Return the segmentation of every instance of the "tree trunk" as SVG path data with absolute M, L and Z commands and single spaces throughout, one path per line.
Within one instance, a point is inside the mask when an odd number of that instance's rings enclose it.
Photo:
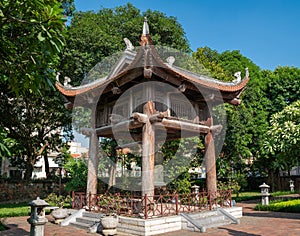
M 108 185 L 108 191 L 114 186 L 116 185 L 116 163 L 112 162 L 110 168 L 109 178 Z
M 47 152 L 45 152 L 44 156 L 45 170 L 46 174 L 46 178 L 49 179 L 50 177 L 49 162 Z
M 26 168 L 24 178 L 27 182 L 28 181 L 31 179 L 34 167 L 32 163 L 29 161 L 27 161 L 26 166 Z

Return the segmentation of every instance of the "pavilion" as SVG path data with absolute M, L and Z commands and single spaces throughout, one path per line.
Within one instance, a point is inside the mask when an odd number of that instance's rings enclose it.
M 98 149 L 99 137 L 105 137 L 131 140 L 128 146 L 140 143 L 142 152 L 142 174 L 141 193 L 150 196 L 154 196 L 154 168 L 157 143 L 187 137 L 205 135 L 205 155 L 207 191 L 213 193 L 217 191 L 216 163 L 214 135 L 222 129 L 221 124 L 213 125 L 212 108 L 225 102 L 235 105 L 241 104 L 240 96 L 249 81 L 249 74 L 246 67 L 245 77 L 241 79 L 239 74 L 236 81 L 228 82 L 220 81 L 205 75 L 197 74 L 174 65 L 175 57 L 168 57 L 165 62 L 157 51 L 150 36 L 147 20 L 145 19 L 139 47 L 136 51 L 128 39 L 124 39 L 127 47 L 122 56 L 108 74 L 89 83 L 75 87 L 57 82 L 56 87 L 65 97 L 71 105 L 81 105 L 91 108 L 91 128 L 84 130 L 89 136 L 89 156 L 87 193 L 97 194 Z

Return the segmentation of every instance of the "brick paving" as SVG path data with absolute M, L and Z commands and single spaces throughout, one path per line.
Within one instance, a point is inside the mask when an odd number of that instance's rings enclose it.
M 281 236 L 300 236 L 300 213 L 290 213 L 268 212 L 262 212 L 254 211 L 253 208 L 257 202 L 249 202 L 239 203 L 238 206 L 243 206 L 243 216 L 239 225 L 233 224 L 211 229 L 207 229 L 207 233 L 202 233 L 203 236 L 207 235 L 222 236 L 226 235 L 241 236 L 272 236 L 276 235 Z M 7 225 L 10 229 L 5 231 L 0 232 L 0 236 L 28 236 L 30 231 L 30 226 L 27 222 L 27 217 L 15 217 L 13 218 L 7 218 L 5 221 Z M 84 230 L 69 226 L 63 227 L 51 223 L 52 219 L 48 216 L 50 221 L 45 226 L 45 236 L 91 236 L 92 234 L 88 233 Z M 182 236 L 187 235 L 192 236 L 201 235 L 199 233 L 181 230 L 179 231 L 163 234 L 165 236 Z

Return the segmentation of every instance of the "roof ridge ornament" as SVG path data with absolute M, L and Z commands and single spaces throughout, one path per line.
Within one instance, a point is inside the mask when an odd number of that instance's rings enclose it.
M 150 34 L 149 31 L 149 26 L 147 21 L 147 17 L 144 17 L 143 32 L 142 34 L 145 35 L 149 35 Z
M 237 84 L 239 84 L 240 83 L 242 79 L 241 78 L 241 72 L 239 71 L 237 72 L 236 73 L 235 71 L 234 76 L 237 78 L 233 80 L 232 83 Z M 247 66 L 245 69 L 245 78 L 249 78 L 249 71 Z
M 133 51 L 134 49 L 134 47 L 131 42 L 128 38 L 125 38 L 123 39 L 126 45 L 126 50 Z
M 175 57 L 171 56 L 169 56 L 166 60 L 168 65 L 171 66 L 172 66 L 175 61 Z
M 236 79 L 232 81 L 232 82 L 236 84 L 240 83 L 241 79 L 241 72 L 239 71 L 237 72 L 235 72 L 234 75 L 236 78 Z
M 149 45 L 153 45 L 152 39 L 151 39 L 149 31 L 149 27 L 147 19 L 147 17 L 144 17 L 143 31 L 141 37 L 140 45 L 142 46 Z
M 249 70 L 247 66 L 245 69 L 245 74 L 246 76 L 244 77 L 249 78 Z

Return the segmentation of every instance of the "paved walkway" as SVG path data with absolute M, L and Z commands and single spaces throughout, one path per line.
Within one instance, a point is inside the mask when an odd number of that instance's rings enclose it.
M 206 235 L 221 236 L 227 235 L 236 236 L 272 236 L 276 235 L 281 236 L 300 236 L 300 213 L 290 213 L 268 212 L 258 212 L 253 210 L 253 208 L 256 204 L 255 200 L 250 202 L 238 203 L 237 206 L 243 206 L 243 216 L 239 225 L 233 224 L 211 229 L 207 229 L 207 233 L 196 233 L 183 230 L 164 234 L 164 236 L 183 236 L 187 235 L 192 236 Z M 29 217 L 16 217 L 12 218 L 7 218 L 6 223 L 10 228 L 9 230 L 0 232 L 0 236 L 25 236 L 29 235 L 30 227 L 26 220 Z M 72 227 L 61 227 L 49 222 L 45 226 L 45 236 L 90 236 L 93 235 L 83 230 Z M 53 219 L 49 218 L 50 221 Z

